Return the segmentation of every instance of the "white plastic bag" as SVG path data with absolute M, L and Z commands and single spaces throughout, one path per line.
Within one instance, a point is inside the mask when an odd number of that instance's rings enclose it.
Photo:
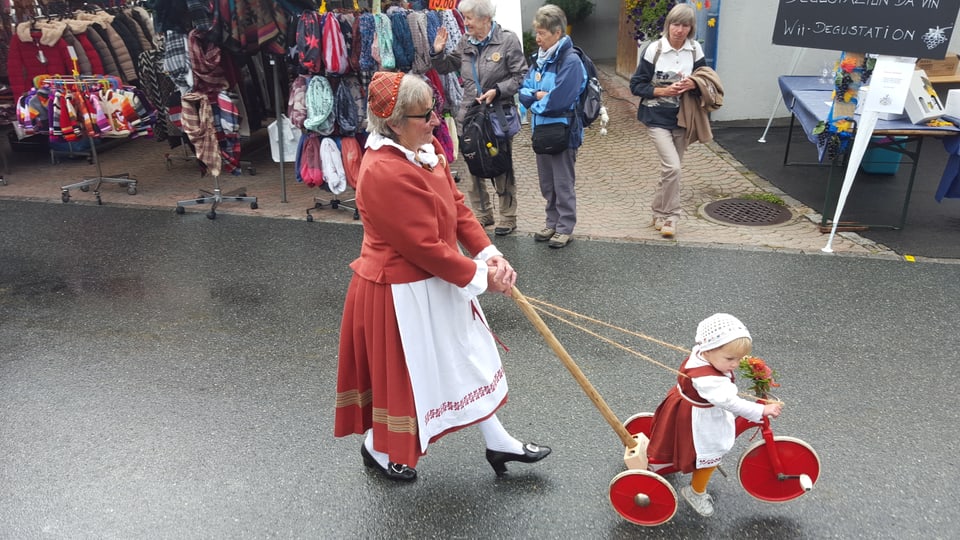
M 284 162 L 295 162 L 300 138 L 301 132 L 298 128 L 294 127 L 289 119 L 286 115 L 281 115 L 279 128 L 276 120 L 268 125 L 268 135 L 270 142 L 272 159 L 276 162 L 280 162 L 279 142 L 282 136 L 283 152 Z

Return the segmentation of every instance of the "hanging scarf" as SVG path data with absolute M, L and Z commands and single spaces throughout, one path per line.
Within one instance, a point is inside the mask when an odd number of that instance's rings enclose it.
M 395 70 L 397 65 L 393 49 L 393 35 L 392 26 L 389 17 L 385 14 L 381 13 L 374 16 L 375 24 L 374 45 L 372 53 L 374 57 L 378 62 L 383 70 Z
M 407 16 L 407 22 L 409 27 L 414 53 L 413 63 L 411 69 L 415 73 L 422 74 L 431 68 L 430 52 L 432 51 L 432 45 L 427 39 L 427 15 L 422 12 L 411 11 Z
M 361 47 L 360 48 L 359 65 L 361 71 L 371 72 L 377 70 L 377 63 L 373 56 L 372 52 L 374 37 L 376 33 L 376 20 L 373 14 L 369 13 L 363 13 L 358 18 L 358 27 Z
M 325 135 L 331 134 L 334 124 L 334 96 L 328 80 L 322 76 L 313 76 L 307 88 L 306 99 L 307 117 L 304 122 L 305 129 Z
M 413 39 L 411 34 L 410 27 L 407 21 L 407 16 L 402 10 L 395 10 L 389 15 L 390 19 L 393 39 L 392 42 L 397 69 L 401 71 L 409 71 L 413 65 L 415 54 Z
M 330 137 L 326 137 L 321 141 L 320 148 L 323 175 L 324 181 L 331 192 L 336 195 L 343 193 L 346 189 L 346 179 L 341 152 L 337 144 L 334 139 Z
M 327 73 L 332 74 L 344 74 L 349 67 L 346 48 L 346 42 L 339 23 L 334 13 L 330 12 L 324 16 L 322 33 L 323 39 L 323 55 Z
M 316 11 L 305 11 L 300 15 L 296 34 L 298 61 L 303 68 L 310 73 L 321 73 L 323 69 L 321 43 L 322 35 L 320 17 Z
M 188 51 L 195 80 L 193 91 L 209 95 L 214 95 L 220 91 L 228 88 L 225 72 L 221 64 L 221 50 L 216 44 L 206 42 L 199 30 L 195 29 L 188 34 Z
M 221 171 L 221 162 L 216 134 L 213 124 L 213 112 L 209 101 L 206 95 L 196 92 L 191 92 L 183 96 L 181 101 L 182 105 L 181 120 L 183 130 L 195 148 L 197 159 L 215 176 L 219 176 Z

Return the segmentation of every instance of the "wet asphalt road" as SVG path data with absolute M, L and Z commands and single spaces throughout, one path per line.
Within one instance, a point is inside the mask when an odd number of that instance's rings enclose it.
M 474 428 L 443 438 L 420 462 L 417 483 L 397 486 L 363 469 L 359 454 L 360 437 L 332 438 L 337 339 L 341 304 L 362 233 L 359 226 L 221 215 L 213 222 L 200 213 L 0 201 L 0 538 L 956 538 L 959 488 L 955 459 L 960 412 L 955 402 L 960 265 L 893 260 L 585 241 L 554 251 L 526 236 L 495 239 L 520 272 L 519 287 L 526 295 L 688 348 L 699 320 L 717 310 L 737 314 L 753 332 L 756 352 L 779 371 L 786 413 L 773 424 L 777 434 L 800 438 L 817 450 L 823 476 L 810 494 L 786 504 L 765 504 L 748 496 L 735 478 L 737 459 L 749 442 L 742 437 L 724 462 L 730 478 L 715 477 L 709 487 L 719 507 L 714 518 L 700 518 L 682 502 L 672 522 L 656 528 L 639 527 L 622 519 L 608 502 L 609 481 L 623 469 L 623 444 L 511 299 L 495 296 L 481 298 L 493 329 L 511 350 L 503 356 L 512 393 L 499 418 L 517 438 L 553 446 L 554 454 L 538 465 L 510 465 L 510 475 L 498 480 L 484 460 L 482 437 Z M 674 380 L 670 371 L 548 318 L 549 326 L 619 418 L 654 409 Z M 621 333 L 606 335 L 674 368 L 681 354 Z

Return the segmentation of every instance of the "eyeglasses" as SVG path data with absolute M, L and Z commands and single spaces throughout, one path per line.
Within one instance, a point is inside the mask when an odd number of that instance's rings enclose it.
M 404 115 L 404 118 L 418 118 L 424 120 L 425 122 L 429 122 L 432 120 L 432 116 L 435 112 L 439 116 L 440 113 L 435 110 L 436 106 L 436 100 L 434 100 L 430 108 L 426 113 L 419 115 Z

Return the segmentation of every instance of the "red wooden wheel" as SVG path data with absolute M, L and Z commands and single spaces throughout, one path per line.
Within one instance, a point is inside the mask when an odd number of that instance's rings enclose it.
M 807 491 L 802 485 L 799 478 L 779 479 L 770 462 L 766 441 L 758 440 L 745 451 L 739 462 L 737 474 L 739 481 L 746 492 L 761 501 L 778 503 L 796 499 Z M 811 481 L 810 487 L 817 482 L 821 471 L 820 459 L 814 449 L 803 441 L 792 437 L 782 436 L 774 436 L 774 442 L 784 474 L 790 476 L 806 475 Z
M 648 437 L 649 437 L 653 419 L 653 413 L 646 412 L 642 412 L 634 415 L 627 419 L 623 424 L 625 429 L 632 435 L 636 435 L 641 433 Z
M 625 519 L 633 523 L 645 526 L 654 526 L 662 524 L 670 520 L 676 513 L 678 502 L 677 495 L 672 485 L 659 475 L 648 471 L 640 470 L 628 470 L 619 474 L 611 480 L 609 494 L 611 503 L 618 513 Z

